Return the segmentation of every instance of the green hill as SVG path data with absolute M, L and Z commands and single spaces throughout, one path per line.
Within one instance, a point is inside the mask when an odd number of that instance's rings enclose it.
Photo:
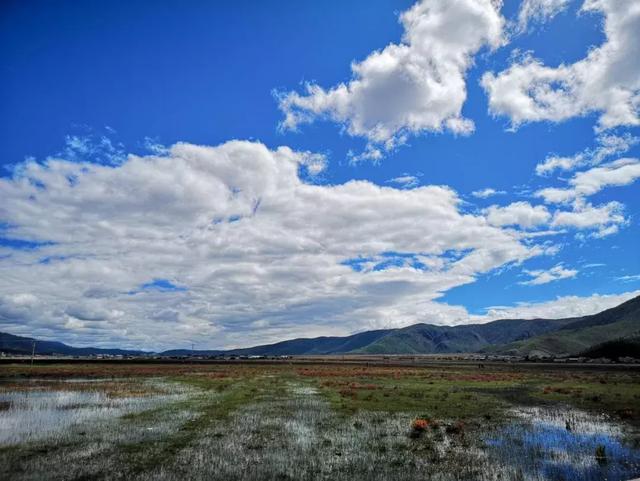
M 501 344 L 530 338 L 534 336 L 561 328 L 565 324 L 563 320 L 503 320 L 482 324 L 455 326 L 437 326 L 425 324 L 418 324 L 393 331 L 370 344 L 354 352 L 373 354 L 409 354 L 442 353 L 477 352 L 491 345 Z
M 630 357 L 640 359 L 640 336 L 636 337 L 624 338 L 605 342 L 594 346 L 580 353 L 580 356 L 592 358 L 609 358 L 613 359 L 623 357 Z
M 635 337 L 640 334 L 640 297 L 636 297 L 620 305 L 597 314 L 573 319 L 567 319 L 561 328 L 554 332 L 548 333 L 525 340 L 488 348 L 487 351 L 505 354 L 524 355 L 576 355 L 597 345 L 609 341 Z

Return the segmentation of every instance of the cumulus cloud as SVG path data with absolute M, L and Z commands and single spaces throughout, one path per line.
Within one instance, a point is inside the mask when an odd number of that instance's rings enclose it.
M 527 202 L 515 202 L 503 207 L 493 205 L 483 210 L 490 224 L 498 226 L 516 225 L 526 229 L 535 227 L 546 223 L 550 220 L 551 216 L 546 207 L 541 205 L 533 206 Z
M 477 198 L 485 199 L 496 195 L 501 195 L 507 193 L 504 191 L 499 191 L 492 188 L 484 188 L 486 189 L 476 190 L 478 191 L 473 191 L 471 195 Z
M 559 297 L 555 300 L 535 303 L 526 302 L 520 303 L 515 306 L 498 306 L 488 308 L 486 315 L 473 317 L 479 321 L 520 318 L 529 319 L 543 318 L 550 319 L 578 317 L 594 314 L 616 306 L 639 295 L 639 290 L 618 294 L 608 295 L 594 294 L 586 297 L 576 296 L 567 296 Z
M 591 49 L 586 57 L 572 64 L 562 64 L 556 67 L 548 66 L 528 53 L 501 73 L 486 72 L 482 78 L 482 85 L 489 96 L 489 107 L 492 114 L 508 116 L 514 129 L 525 122 L 546 121 L 558 122 L 595 112 L 599 113 L 598 129 L 608 129 L 618 126 L 640 126 L 638 111 L 640 104 L 640 57 L 637 53 L 637 47 L 640 43 L 640 4 L 635 0 L 586 0 L 581 9 L 581 14 L 596 13 L 604 15 L 604 32 L 607 39 L 601 46 Z
M 550 203 L 565 203 L 570 201 L 575 198 L 575 193 L 572 189 L 566 188 L 547 187 L 540 190 L 535 193 L 535 196 L 538 197 L 543 198 L 545 202 Z
M 587 171 L 578 173 L 569 182 L 572 186 L 577 196 L 590 196 L 609 186 L 622 186 L 631 184 L 640 177 L 640 162 L 638 159 L 624 158 L 610 163 Z
M 531 22 L 537 22 L 542 23 L 548 21 L 567 8 L 571 0 L 524 0 L 522 1 L 518 15 L 517 29 L 521 32 L 525 31 Z
M 435 302 L 447 290 L 473 281 L 479 274 L 544 253 L 545 248 L 522 240 L 516 231 L 490 225 L 483 216 L 462 213 L 458 194 L 444 186 L 424 186 L 406 189 L 379 186 L 363 180 L 336 185 L 313 185 L 300 179 L 306 168 L 317 171 L 321 157 L 283 147 L 272 150 L 256 142 L 233 141 L 214 147 L 179 143 L 154 156 L 130 156 L 116 166 L 49 158 L 45 163 L 28 162 L 11 177 L 0 179 L 0 219 L 6 237 L 39 243 L 36 249 L 5 249 L 0 261 L 0 320 L 13 333 L 62 339 L 71 343 L 154 348 L 174 347 L 195 342 L 202 347 L 232 347 L 305 335 L 345 334 L 375 325 L 405 325 L 420 321 L 443 322 L 464 318 L 464 309 Z M 364 259 L 370 266 L 359 270 L 355 264 Z
M 574 269 L 567 269 L 560 263 L 547 270 L 525 270 L 524 272 L 531 277 L 531 279 L 520 283 L 524 285 L 540 285 L 563 279 L 572 278 L 577 275 L 578 271 Z
M 569 181 L 570 187 L 565 189 L 561 188 L 548 188 L 542 189 L 536 193 L 536 196 L 541 197 L 547 202 L 554 203 L 562 203 L 582 198 L 593 195 L 607 187 L 616 186 L 623 186 L 631 184 L 640 177 L 640 160 L 633 158 L 625 158 L 575 174 Z
M 402 43 L 390 44 L 383 49 L 372 53 L 364 61 L 351 63 L 352 80 L 327 89 L 315 84 L 307 84 L 304 93 L 292 92 L 278 94 L 279 106 L 285 117 L 281 124 L 283 129 L 295 129 L 301 124 L 311 122 L 317 118 L 326 118 L 343 125 L 349 135 L 367 138 L 369 143 L 364 153 L 353 157 L 356 159 L 366 158 L 378 160 L 385 150 L 390 150 L 405 142 L 408 135 L 426 131 L 433 132 L 449 131 L 458 134 L 468 134 L 474 130 L 473 122 L 463 117 L 461 111 L 466 98 L 465 77 L 476 53 L 485 46 L 495 48 L 503 44 L 503 32 L 504 20 L 500 14 L 501 1 L 496 0 L 422 0 L 400 15 L 400 20 L 404 28 Z
M 542 162 L 536 165 L 536 174 L 540 176 L 547 176 L 555 170 L 561 170 L 568 171 L 589 165 L 595 165 L 599 164 L 608 157 L 626 152 L 640 141 L 640 138 L 627 133 L 623 135 L 612 135 L 602 134 L 597 137 L 597 147 L 593 149 L 586 149 L 571 156 L 566 156 L 550 155 Z
M 550 226 L 559 227 L 572 227 L 578 229 L 595 229 L 593 237 L 604 237 L 617 233 L 621 227 L 629 223 L 624 214 L 624 204 L 614 201 L 595 206 L 588 202 L 586 198 L 599 192 L 606 187 L 629 185 L 640 177 L 640 160 L 627 158 L 619 160 L 577 173 L 568 181 L 570 187 L 564 188 L 551 187 L 538 190 L 535 195 L 544 199 L 548 203 L 571 204 L 571 211 L 557 210 L 554 214 Z
M 595 237 L 604 237 L 618 232 L 620 226 L 626 224 L 627 220 L 624 216 L 624 206 L 618 202 L 613 201 L 599 206 L 594 206 L 588 203 L 579 202 L 575 203 L 572 211 L 556 211 L 552 221 L 552 226 L 558 226 L 571 227 L 579 229 L 597 229 Z

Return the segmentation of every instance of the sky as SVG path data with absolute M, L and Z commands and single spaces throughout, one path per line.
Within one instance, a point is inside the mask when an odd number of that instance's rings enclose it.
M 504 318 L 566 317 L 596 313 L 640 294 L 640 55 L 640 4 L 635 0 L 500 0 L 206 1 L 32 1 L 2 1 L 0 20 L 0 331 L 74 344 L 147 349 L 240 347 L 299 337 L 334 335 L 424 323 L 455 325 Z

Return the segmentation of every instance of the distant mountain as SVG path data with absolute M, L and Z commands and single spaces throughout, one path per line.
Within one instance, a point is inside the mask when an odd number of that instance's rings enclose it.
M 166 357 L 173 357 L 196 356 L 215 356 L 220 355 L 226 352 L 222 350 L 200 350 L 178 349 L 174 349 L 161 352 L 159 355 Z
M 631 336 L 640 333 L 640 296 L 613 308 L 590 316 L 561 319 L 535 319 L 531 320 L 513 319 L 493 321 L 489 323 L 453 326 L 439 326 L 427 324 L 418 324 L 398 329 L 371 331 L 343 337 L 324 337 L 299 339 L 229 351 L 225 354 L 254 355 L 311 355 L 334 354 L 420 354 L 482 352 L 518 355 L 567 355 L 579 353 L 598 343 Z
M 183 349 L 164 351 L 160 356 L 225 355 L 262 356 L 352 354 L 422 354 L 480 352 L 526 356 L 551 356 L 574 355 L 590 352 L 598 353 L 597 346 L 612 340 L 619 344 L 603 345 L 604 352 L 612 352 L 616 345 L 625 347 L 625 352 L 632 352 L 640 337 L 640 295 L 618 306 L 593 315 L 566 319 L 500 320 L 486 323 L 454 326 L 439 326 L 427 324 L 417 324 L 403 328 L 367 331 L 349 336 L 335 337 L 300 338 L 276 343 L 232 350 L 213 350 L 195 351 Z M 76 348 L 58 342 L 36 341 L 36 354 L 57 354 L 83 356 L 100 354 L 121 355 L 140 355 L 149 353 L 116 349 Z M 0 351 L 18 353 L 30 353 L 33 339 L 0 333 Z
M 303 338 L 284 341 L 273 344 L 264 345 L 247 348 L 228 351 L 229 354 L 246 355 L 314 355 L 337 354 L 348 353 L 356 351 L 365 347 L 394 331 L 395 330 L 373 330 L 343 337 L 329 337 Z
M 137 355 L 149 354 L 142 351 L 115 349 L 109 349 L 89 347 L 82 348 L 74 347 L 59 342 L 51 341 L 35 340 L 35 353 L 41 355 L 64 355 L 71 356 L 110 355 L 139 356 Z M 33 338 L 18 336 L 0 332 L 0 351 L 15 354 L 31 354 L 33 347 Z
M 453 326 L 438 326 L 426 324 L 417 324 L 390 332 L 385 336 L 372 343 L 357 350 L 357 352 L 372 354 L 410 354 L 443 353 L 477 352 L 489 346 L 527 339 L 537 335 L 561 328 L 567 322 L 562 320 L 550 320 L 538 319 L 536 320 L 502 320 L 481 324 Z
M 499 353 L 521 355 L 565 355 L 578 354 L 607 341 L 638 337 L 640 333 L 640 295 L 620 305 L 597 314 L 564 320 L 565 324 L 556 331 L 538 336 L 529 339 L 500 346 L 494 346 L 488 350 Z

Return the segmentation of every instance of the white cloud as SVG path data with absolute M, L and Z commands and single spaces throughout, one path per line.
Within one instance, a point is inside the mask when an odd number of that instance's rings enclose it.
M 614 201 L 595 207 L 590 204 L 581 202 L 575 203 L 572 211 L 555 211 L 551 226 L 572 227 L 579 229 L 586 229 L 593 228 L 597 229 L 596 237 L 604 237 L 618 232 L 620 226 L 626 224 L 626 220 L 623 213 L 624 209 L 623 205 L 618 202 Z
M 640 177 L 640 160 L 633 158 L 624 158 L 610 163 L 581 172 L 575 174 L 569 181 L 570 187 L 565 189 L 559 188 L 546 188 L 536 192 L 536 196 L 544 198 L 545 202 L 558 203 L 562 203 L 582 198 L 593 195 L 607 187 L 616 186 L 623 186 L 631 184 Z
M 542 23 L 548 21 L 567 8 L 567 7 L 571 0 L 524 0 L 522 1 L 518 15 L 518 22 L 517 27 L 520 32 L 527 30 L 528 25 L 532 22 L 537 22 Z
M 548 156 L 543 162 L 536 165 L 536 174 L 542 176 L 550 174 L 553 171 L 557 169 L 562 170 L 571 170 L 584 162 L 584 158 L 582 152 L 575 155 L 566 157 L 554 155 Z
M 596 194 L 606 187 L 629 185 L 640 177 L 640 161 L 636 159 L 620 159 L 576 174 L 568 182 L 571 186 L 567 188 L 547 188 L 537 191 L 535 195 L 542 198 L 548 203 L 571 203 L 571 211 L 558 210 L 554 213 L 551 226 L 556 227 L 572 227 L 578 229 L 595 229 L 592 237 L 601 238 L 617 233 L 621 227 L 629 223 L 624 214 L 624 205 L 615 201 L 595 206 L 585 200 L 589 196 Z
M 593 149 L 587 149 L 574 155 L 565 157 L 554 155 L 549 156 L 542 162 L 536 165 L 536 174 L 542 176 L 548 175 L 556 169 L 568 171 L 580 167 L 599 164 L 608 157 L 626 152 L 633 146 L 639 142 L 640 138 L 627 133 L 623 136 L 602 134 L 597 137 L 598 146 Z
M 295 130 L 300 124 L 311 122 L 317 118 L 326 118 L 342 124 L 350 135 L 363 137 L 370 141 L 364 153 L 353 158 L 379 159 L 385 150 L 391 150 L 404 143 L 409 134 L 417 134 L 424 131 L 439 132 L 447 130 L 456 134 L 468 134 L 474 130 L 473 121 L 462 117 L 461 109 L 466 99 L 465 74 L 473 62 L 473 56 L 483 47 L 495 48 L 502 45 L 504 20 L 499 12 L 502 3 L 497 0 L 423 0 L 401 14 L 400 19 L 405 31 L 401 44 L 390 44 L 383 49 L 372 53 L 363 62 L 353 62 L 351 66 L 353 77 L 348 83 L 342 83 L 327 90 L 315 84 L 307 84 L 305 93 L 291 92 L 278 95 L 280 108 L 285 115 L 280 127 Z
M 345 334 L 374 325 L 405 325 L 421 321 L 451 321 L 463 317 L 464 309 L 435 302 L 448 289 L 474 281 L 477 275 L 545 253 L 545 248 L 523 240 L 517 232 L 489 225 L 483 216 L 460 212 L 461 200 L 451 188 L 427 185 L 410 189 L 382 187 L 366 181 L 353 181 L 337 185 L 313 185 L 302 182 L 299 171 L 321 160 L 312 154 L 295 152 L 285 146 L 272 151 L 260 143 L 233 141 L 214 147 L 178 143 L 159 155 L 132 156 L 116 167 L 51 159 L 44 165 L 29 161 L 11 178 L 0 178 L 0 221 L 13 227 L 4 234 L 17 239 L 52 242 L 35 250 L 4 249 L 0 262 L 0 320 L 10 332 L 59 339 L 72 343 L 154 348 L 188 346 L 192 341 L 203 347 L 241 346 L 305 335 Z M 359 272 L 348 264 L 358 259 L 373 259 L 370 267 Z M 142 285 L 164 279 L 164 288 L 142 289 Z
M 543 198 L 545 202 L 550 203 L 565 203 L 570 201 L 575 198 L 575 193 L 573 189 L 565 188 L 561 188 L 550 187 L 539 190 L 534 194 L 537 197 Z
M 420 181 L 418 176 L 407 174 L 402 175 L 388 180 L 387 183 L 392 183 L 400 185 L 406 188 L 411 188 L 419 185 Z
M 640 177 L 640 161 L 637 159 L 625 158 L 607 164 L 600 167 L 596 167 L 584 172 L 577 173 L 569 182 L 572 186 L 577 196 L 590 196 L 609 186 L 622 186 L 631 184 Z
M 496 195 L 501 195 L 507 193 L 504 191 L 499 191 L 492 188 L 487 188 L 475 191 L 474 191 L 470 194 L 473 196 L 477 198 L 485 199 Z
M 65 141 L 65 147 L 63 151 L 60 155 L 69 160 L 84 162 L 89 161 L 115 165 L 119 164 L 126 159 L 126 154 L 122 143 L 113 141 L 108 135 L 92 133 L 90 130 L 82 135 L 67 135 Z M 106 129 L 109 134 L 115 133 L 110 129 Z
M 551 216 L 546 207 L 540 205 L 533 206 L 527 202 L 514 202 L 504 207 L 493 205 L 483 211 L 487 218 L 490 224 L 498 226 L 516 225 L 525 228 L 532 228 L 546 223 L 550 220 Z
M 559 297 L 555 300 L 536 303 L 523 302 L 515 306 L 501 306 L 488 308 L 485 316 L 474 316 L 477 321 L 486 321 L 500 319 L 516 319 L 520 318 L 529 319 L 543 318 L 552 319 L 578 317 L 595 314 L 618 305 L 640 295 L 640 290 L 620 294 L 606 295 L 594 294 L 586 297 L 576 296 L 569 296 Z
M 617 277 L 614 279 L 624 282 L 629 282 L 640 281 L 640 274 L 635 274 L 637 275 L 626 275 Z
M 580 13 L 601 13 L 605 16 L 604 29 L 606 40 L 601 46 L 591 49 L 585 58 L 573 64 L 562 64 L 556 67 L 547 66 L 530 55 L 526 55 L 507 69 L 497 74 L 486 72 L 482 78 L 482 84 L 489 96 L 490 111 L 494 114 L 508 116 L 514 128 L 526 122 L 541 121 L 545 120 L 558 122 L 595 112 L 599 113 L 598 129 L 607 129 L 622 125 L 640 126 L 638 111 L 640 104 L 640 57 L 637 53 L 637 47 L 640 43 L 640 3 L 635 0 L 585 0 Z
M 573 278 L 577 275 L 578 271 L 574 269 L 567 269 L 560 263 L 547 270 L 525 270 L 524 272 L 531 277 L 531 279 L 520 283 L 524 285 L 540 285 L 563 279 Z

